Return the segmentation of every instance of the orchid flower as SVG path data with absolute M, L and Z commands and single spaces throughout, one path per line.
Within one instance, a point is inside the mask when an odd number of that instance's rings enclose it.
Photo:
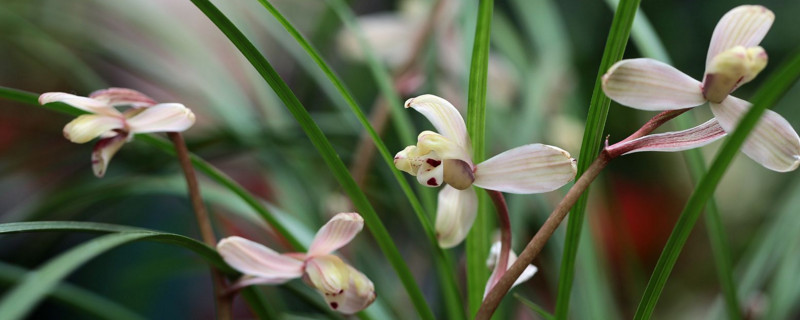
M 486 296 L 491 289 L 497 282 L 500 278 L 498 270 L 496 268 L 498 262 L 500 258 L 501 242 L 498 241 L 493 244 L 486 262 L 488 268 L 492 269 L 492 272 L 485 288 L 484 297 Z M 516 286 L 532 278 L 538 270 L 538 268 L 530 263 L 523 271 L 517 279 L 512 285 L 512 287 Z M 517 255 L 512 251 L 511 251 L 508 258 L 507 269 L 518 259 Z
M 666 64 L 653 59 L 644 58 L 624 60 L 614 64 L 603 77 L 603 89 L 607 96 L 623 105 L 642 110 L 674 110 L 697 106 L 708 101 L 715 118 L 691 130 L 698 132 L 709 132 L 718 131 L 731 132 L 752 105 L 748 102 L 730 95 L 739 86 L 754 79 L 767 63 L 767 54 L 759 45 L 774 21 L 774 13 L 759 5 L 743 5 L 733 9 L 723 16 L 713 32 L 706 60 L 706 68 L 702 83 Z M 792 171 L 800 165 L 800 137 L 785 119 L 773 111 L 767 110 L 743 146 L 741 151 L 768 169 L 781 172 Z M 701 146 L 713 139 L 700 139 L 698 144 L 686 143 L 673 148 L 661 149 L 649 149 L 656 151 L 678 151 Z M 715 139 L 724 135 L 716 135 Z
M 375 300 L 376 296 L 373 283 L 363 274 L 331 253 L 349 243 L 363 227 L 364 221 L 358 213 L 338 213 L 318 231 L 307 253 L 294 253 L 280 254 L 271 249 L 252 241 L 235 236 L 222 239 L 217 246 L 217 250 L 226 262 L 245 275 L 235 286 L 240 287 L 256 284 L 281 284 L 296 278 L 302 278 L 322 295 L 331 309 L 348 315 L 363 310 Z
M 91 158 L 94 173 L 98 178 L 103 176 L 111 159 L 124 143 L 131 140 L 136 133 L 164 132 L 181 132 L 194 125 L 195 117 L 191 110 L 178 103 L 166 103 L 158 104 L 149 97 L 135 90 L 122 88 L 110 88 L 93 92 L 88 98 L 61 92 L 50 92 L 40 95 L 38 102 L 42 105 L 53 102 L 61 102 L 90 113 L 76 118 L 64 127 L 63 133 L 66 138 L 75 143 L 86 143 L 100 136 L 100 140 L 95 145 Z M 122 112 L 114 107 L 130 106 L 130 108 Z
M 426 116 L 438 132 L 424 131 L 419 134 L 417 145 L 407 147 L 396 155 L 394 159 L 395 167 L 417 177 L 418 182 L 429 187 L 436 187 L 447 184 L 439 193 L 436 223 L 436 232 L 440 247 L 448 248 L 458 245 L 466 236 L 477 214 L 477 195 L 471 186 L 503 192 L 523 194 L 548 192 L 559 188 L 573 179 L 576 173 L 576 166 L 569 153 L 557 147 L 540 144 L 529 144 L 509 150 L 476 165 L 471 158 L 471 145 L 464 121 L 456 108 L 446 100 L 433 95 L 423 95 L 406 101 L 405 107 L 414 109 Z

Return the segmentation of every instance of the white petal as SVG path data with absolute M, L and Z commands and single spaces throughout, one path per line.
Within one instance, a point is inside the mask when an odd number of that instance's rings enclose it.
M 430 187 L 438 187 L 444 183 L 444 167 L 439 160 L 432 159 L 428 159 L 424 162 L 422 162 L 417 172 L 416 177 L 419 183 L 425 186 Z
M 334 310 L 344 314 L 354 314 L 366 308 L 376 299 L 376 295 L 373 283 L 362 273 L 351 266 L 347 265 L 349 272 L 349 286 L 341 296 L 336 296 L 324 295 L 326 301 L 330 307 Z
M 620 147 L 632 149 L 623 154 L 649 151 L 672 152 L 687 150 L 704 146 L 725 136 L 726 132 L 719 124 L 716 119 L 712 119 L 700 125 L 683 131 L 648 135 L 640 138 L 623 143 Z
M 111 87 L 113 88 L 104 89 L 96 91 L 90 94 L 89 98 L 104 102 L 106 104 L 113 106 L 120 106 L 127 105 L 135 107 L 147 107 L 157 104 L 154 100 L 148 96 L 136 90 L 125 88 L 119 88 Z
M 499 282 L 498 271 L 496 266 L 500 258 L 501 242 L 496 242 L 492 245 L 487 262 L 487 266 L 493 270 L 485 288 L 484 297 L 485 297 L 498 280 Z M 530 263 L 523 271 L 517 279 L 512 285 L 512 287 L 516 286 L 532 278 L 538 270 L 538 268 Z M 512 250 L 509 254 L 507 269 L 517 260 L 517 256 Z
M 339 257 L 332 255 L 325 255 L 312 258 L 306 261 L 305 273 L 311 285 L 321 293 L 328 298 L 338 301 L 343 298 L 343 292 L 349 288 L 350 278 L 350 272 L 347 264 L 342 261 Z
M 66 138 L 75 143 L 85 143 L 97 137 L 105 134 L 112 130 L 125 128 L 125 121 L 118 117 L 103 115 L 89 114 L 87 115 L 82 115 L 73 120 L 66 125 L 63 130 L 63 133 Z
M 471 152 L 470 142 L 464 120 L 456 108 L 451 103 L 444 99 L 434 95 L 428 94 L 409 99 L 405 103 L 406 108 L 413 108 L 424 115 L 433 125 L 440 134 L 446 138 L 462 147 L 467 153 Z
M 218 251 L 225 261 L 234 268 L 244 274 L 256 277 L 261 278 L 267 283 L 282 283 L 295 278 L 302 276 L 303 272 L 303 261 L 279 254 L 273 250 L 255 242 L 239 237 L 234 236 L 222 239 L 217 246 Z
M 720 20 L 715 28 L 711 39 L 707 56 L 706 66 L 708 66 L 713 58 L 720 53 L 736 46 L 742 46 L 746 48 L 758 45 L 764 37 L 770 28 L 775 18 L 774 13 L 765 7 L 758 5 L 741 5 L 727 12 Z
M 95 145 L 91 158 L 92 166 L 95 176 L 99 178 L 104 176 L 109 162 L 118 150 L 126 143 L 127 135 L 123 134 L 117 134 L 115 136 L 99 140 Z
M 440 247 L 445 248 L 455 247 L 465 239 L 477 215 L 477 196 L 474 189 L 470 188 L 463 190 L 459 190 L 447 185 L 438 194 L 437 212 L 435 224 L 436 233 Z
M 61 102 L 82 110 L 92 113 L 114 116 L 121 116 L 120 112 L 115 109 L 108 103 L 94 99 L 61 92 L 48 92 L 39 96 L 39 103 L 43 105 L 52 102 Z
M 524 194 L 548 192 L 559 188 L 574 178 L 576 173 L 576 166 L 569 153 L 557 147 L 540 144 L 531 144 L 508 150 L 477 165 L 474 184 L 482 188 L 504 192 Z
M 363 218 L 357 213 L 339 213 L 326 223 L 317 233 L 309 249 L 308 254 L 310 257 L 328 254 L 342 247 L 348 243 L 362 230 L 364 223 Z
M 181 104 L 175 103 L 165 103 L 146 108 L 141 112 L 135 115 L 127 120 L 129 126 L 132 133 L 165 132 L 180 132 L 185 130 L 192 126 L 195 121 L 195 117 L 191 110 Z
M 701 83 L 671 66 L 653 59 L 640 58 L 620 61 L 613 65 L 603 77 L 602 86 L 606 95 L 613 100 L 623 105 L 637 109 L 653 111 L 682 109 L 699 105 L 704 103 L 705 99 L 702 94 Z
M 788 121 L 778 114 L 770 110 L 765 110 L 765 112 L 742 146 L 742 151 L 754 160 L 770 170 L 781 172 L 793 171 L 800 165 L 800 138 Z M 729 96 L 719 104 L 711 103 L 711 109 L 722 128 L 729 133 L 735 129 L 741 119 L 751 107 L 750 103 L 732 96 Z

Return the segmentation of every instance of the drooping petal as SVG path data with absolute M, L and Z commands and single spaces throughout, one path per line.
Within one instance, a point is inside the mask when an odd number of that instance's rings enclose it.
M 626 154 L 649 151 L 672 152 L 687 150 L 704 146 L 725 136 L 726 132 L 719 124 L 716 119 L 712 119 L 700 125 L 689 129 L 676 132 L 671 132 L 649 135 L 620 144 L 620 147 L 629 150 L 622 154 Z
M 350 279 L 350 270 L 347 265 L 337 256 L 328 254 L 311 258 L 306 261 L 305 273 L 310 284 L 328 299 L 340 303 L 344 297 L 343 294 L 349 287 Z
M 195 120 L 195 116 L 192 111 L 181 104 L 177 103 L 166 103 L 155 105 L 146 109 L 127 120 L 131 133 L 168 132 L 180 132 L 186 130 L 194 124 Z
M 800 138 L 788 121 L 778 114 L 770 110 L 765 110 L 765 112 L 742 146 L 742 151 L 754 160 L 770 170 L 781 172 L 787 172 L 796 169 L 800 163 Z M 729 133 L 735 129 L 741 119 L 752 106 L 749 102 L 729 95 L 721 104 L 711 103 L 711 109 L 722 128 Z
M 48 92 L 39 96 L 39 103 L 43 105 L 52 102 L 60 102 L 91 113 L 113 116 L 121 116 L 121 113 L 115 109 L 109 103 L 94 99 L 61 92 Z
M 73 120 L 66 125 L 63 130 L 64 136 L 69 140 L 75 143 L 85 143 L 112 130 L 125 128 L 125 124 L 124 120 L 118 117 L 94 114 L 89 114 L 87 115 L 82 115 Z
M 244 274 L 261 278 L 265 281 L 259 283 L 282 283 L 295 278 L 301 277 L 303 273 L 303 261 L 282 255 L 258 243 L 239 237 L 233 236 L 221 240 L 217 246 L 217 250 L 226 262 L 233 267 Z
M 126 143 L 127 138 L 127 134 L 118 134 L 109 138 L 104 138 L 100 140 L 95 144 L 91 159 L 92 166 L 95 176 L 99 178 L 103 177 L 106 171 L 108 164 L 117 151 Z
M 351 266 L 347 265 L 349 272 L 349 286 L 341 296 L 334 297 L 330 296 L 324 296 L 329 306 L 334 310 L 344 314 L 354 314 L 368 307 L 376 299 L 376 295 L 373 283 L 362 273 Z
M 720 53 L 736 46 L 742 46 L 746 48 L 758 45 L 764 37 L 770 28 L 775 18 L 774 13 L 765 7 L 758 5 L 741 5 L 727 12 L 720 20 L 716 26 L 711 39 L 707 56 L 706 65 L 708 67 L 714 57 Z
M 312 243 L 309 248 L 308 255 L 310 257 L 324 255 L 328 254 L 342 247 L 348 243 L 362 230 L 364 223 L 363 218 L 357 213 L 339 213 L 326 223 L 317 233 Z
M 409 99 L 405 103 L 406 108 L 413 108 L 424 115 L 433 125 L 440 134 L 451 141 L 456 143 L 469 153 L 471 146 L 465 123 L 461 115 L 458 111 L 451 103 L 444 99 L 434 95 L 428 94 Z
M 455 247 L 465 239 L 477 215 L 477 196 L 473 188 L 469 188 L 464 190 L 459 190 L 447 185 L 438 194 L 437 212 L 435 224 L 436 234 L 440 247 L 445 248 Z
M 495 242 L 490 249 L 489 257 L 487 259 L 487 266 L 493 270 L 485 288 L 484 298 L 500 278 L 496 266 L 500 258 L 501 242 Z M 538 270 L 538 268 L 530 263 L 523 271 L 517 279 L 512 285 L 512 287 L 516 286 L 532 278 Z M 509 268 L 517 259 L 517 256 L 512 250 L 509 254 L 507 267 Z
M 606 95 L 613 100 L 623 105 L 637 109 L 653 111 L 680 109 L 700 105 L 706 101 L 702 94 L 701 83 L 669 65 L 653 59 L 641 58 L 620 61 L 613 65 L 603 77 L 602 86 Z
M 474 184 L 482 188 L 504 192 L 524 194 L 548 192 L 559 188 L 574 178 L 576 173 L 576 166 L 569 153 L 557 147 L 540 144 L 530 144 L 506 151 L 477 165 Z
M 119 106 L 128 105 L 134 107 L 147 107 L 157 104 L 154 100 L 148 96 L 138 91 L 132 89 L 111 87 L 106 89 L 98 90 L 90 94 L 89 98 L 104 102 L 105 104 L 113 106 Z

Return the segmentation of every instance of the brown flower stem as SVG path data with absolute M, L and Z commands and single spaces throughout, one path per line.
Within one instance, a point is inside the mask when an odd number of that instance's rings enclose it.
M 579 198 L 610 161 L 628 151 L 625 147 L 625 142 L 647 135 L 668 121 L 689 110 L 689 109 L 663 111 L 652 118 L 638 130 L 625 139 L 611 146 L 606 145 L 595 160 L 579 178 L 529 242 L 516 260 L 488 293 L 479 309 L 475 319 L 489 319 L 496 309 L 500 302 L 523 271 L 536 257 Z
M 178 132 L 169 132 L 168 135 L 175 147 L 177 156 L 186 179 L 189 195 L 195 214 L 203 241 L 212 248 L 216 246 L 216 240 L 207 211 L 200 193 L 199 186 L 195 172 L 190 160 L 189 153 L 182 135 Z M 232 295 L 225 295 L 225 281 L 223 275 L 216 269 L 212 267 L 211 270 L 217 304 L 217 319 L 223 319 L 227 320 L 232 318 Z
M 491 190 L 486 190 L 490 197 L 496 208 L 501 234 L 501 248 L 498 262 L 495 267 L 496 275 L 494 282 L 489 284 L 489 288 L 493 287 L 506 271 L 508 264 L 509 255 L 511 248 L 511 228 L 508 208 L 502 192 Z

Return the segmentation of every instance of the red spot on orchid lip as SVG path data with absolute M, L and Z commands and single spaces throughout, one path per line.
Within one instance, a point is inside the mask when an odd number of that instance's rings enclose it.
M 427 163 L 433 167 L 438 167 L 441 163 L 441 161 L 429 158 L 429 159 L 426 160 Z
M 338 307 L 338 303 L 336 302 L 331 302 L 330 305 L 333 309 L 337 309 Z
M 435 178 L 430 178 L 427 182 L 428 185 L 432 186 L 436 186 L 437 184 L 437 182 Z

